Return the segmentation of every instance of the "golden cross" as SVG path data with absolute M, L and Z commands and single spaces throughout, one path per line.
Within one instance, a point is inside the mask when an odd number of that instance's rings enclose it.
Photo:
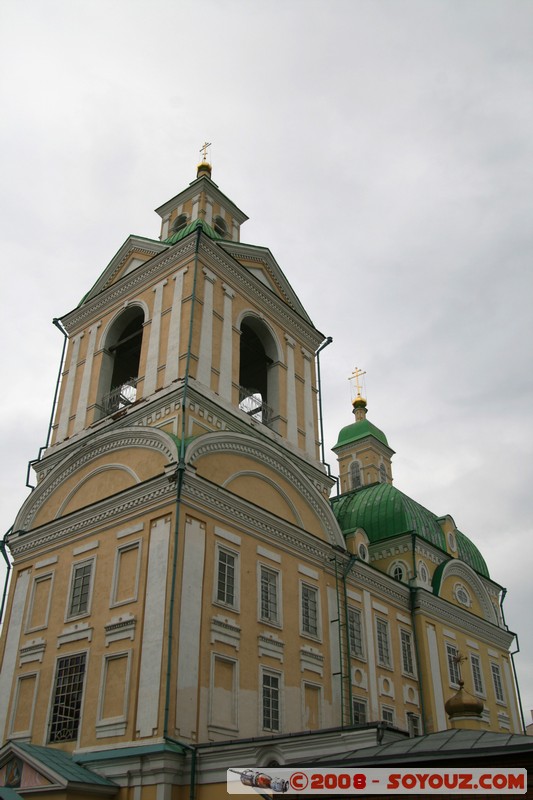
M 202 154 L 202 159 L 205 163 L 207 160 L 207 150 L 211 145 L 211 143 L 204 142 L 204 143 L 200 149 L 200 151 Z
M 363 371 L 355 366 L 351 376 L 347 380 L 355 380 L 355 386 L 357 393 L 357 397 L 361 396 L 361 386 L 359 380 L 362 376 L 366 374 L 366 371 Z

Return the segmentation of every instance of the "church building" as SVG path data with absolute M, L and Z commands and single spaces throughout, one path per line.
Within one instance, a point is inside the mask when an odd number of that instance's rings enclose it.
M 51 800 L 96 795 L 124 800 L 210 800 L 225 794 L 227 768 L 280 766 L 456 728 L 512 734 L 523 732 L 510 648 L 514 638 L 501 615 L 502 587 L 491 577 L 481 553 L 449 515 L 436 515 L 393 486 L 392 451 L 385 434 L 368 419 L 366 401 L 359 391 L 332 448 L 338 458 L 338 484 L 323 464 L 316 355 L 329 340 L 316 328 L 269 249 L 240 241 L 246 215 L 216 186 L 205 152 L 195 180 L 156 210 L 162 220 L 159 239 L 130 235 L 78 305 L 57 322 L 68 342 L 49 445 L 32 464 L 37 481 L 0 548 L 11 566 L 0 650 L 0 796 L 32 798 L 45 791 Z

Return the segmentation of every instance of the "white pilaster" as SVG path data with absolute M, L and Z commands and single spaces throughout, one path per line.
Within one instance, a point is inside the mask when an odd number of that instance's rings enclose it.
M 82 430 L 85 426 L 86 417 L 94 354 L 96 343 L 96 333 L 101 324 L 99 322 L 90 329 L 88 346 L 85 361 L 81 386 L 78 401 L 76 416 L 74 426 L 74 433 Z
M 333 587 L 327 587 L 328 617 L 330 621 L 330 653 L 332 680 L 332 701 L 334 718 L 332 725 L 340 725 L 342 721 L 341 694 L 341 685 L 342 677 L 341 673 L 339 631 L 337 593 Z
M 155 294 L 154 304 L 149 335 L 149 341 L 144 383 L 143 388 L 143 397 L 147 397 L 153 393 L 157 387 L 157 375 L 159 360 L 159 354 L 162 304 L 163 290 L 167 283 L 167 279 L 155 286 L 153 290 Z
M 168 238 L 169 234 L 169 226 L 170 214 L 168 214 L 163 218 L 162 225 L 161 236 L 161 240 Z
M 223 322 L 220 364 L 219 389 L 219 395 L 231 402 L 232 396 L 233 340 L 233 320 L 232 316 L 233 300 L 235 293 L 227 284 L 223 283 L 224 299 Z
M 287 408 L 287 439 L 293 444 L 298 445 L 297 419 L 296 391 L 294 354 L 295 342 L 290 336 L 286 334 L 285 338 L 287 345 L 287 392 L 286 396 Z
M 0 672 L 0 740 L 5 742 L 8 732 L 5 728 L 13 678 L 19 653 L 20 639 L 23 620 L 23 615 L 30 577 L 30 570 L 19 573 L 17 580 L 7 634 L 7 638 L 2 668 Z
M 316 446 L 314 424 L 314 408 L 312 386 L 312 362 L 313 356 L 308 352 L 302 348 L 303 361 L 304 365 L 304 408 L 305 430 L 305 447 L 306 451 L 311 457 L 316 458 Z
M 180 738 L 195 740 L 198 732 L 197 707 L 199 684 L 200 640 L 205 544 L 205 526 L 196 520 L 187 520 L 185 532 L 180 610 L 179 639 L 176 714 L 176 727 Z
M 139 687 L 136 729 L 140 737 L 151 737 L 158 726 L 158 718 L 166 609 L 165 599 L 166 595 L 167 569 L 170 529 L 170 517 L 154 521 L 151 528 L 148 567 L 145 600 L 145 607 L 139 682 Z
M 208 387 L 210 387 L 211 382 L 212 352 L 213 324 L 213 287 L 217 277 L 208 269 L 205 266 L 202 271 L 204 275 L 204 290 L 202 314 L 198 365 L 196 379 Z
M 442 687 L 442 681 L 439 658 L 436 632 L 433 626 L 427 624 L 427 638 L 430 662 L 430 674 L 427 678 L 432 681 L 433 695 L 435 704 L 436 718 L 436 730 L 446 730 L 447 726 Z
M 367 661 L 369 680 L 369 720 L 380 720 L 376 666 L 376 660 L 374 642 L 374 624 L 372 612 L 372 599 L 369 591 L 363 591 L 363 609 L 366 633 Z
M 187 271 L 186 267 L 173 276 L 174 288 L 168 337 L 166 363 L 164 385 L 168 385 L 178 378 L 179 372 L 180 340 L 180 334 L 183 290 L 183 285 L 184 277 Z
M 57 435 L 58 440 L 63 440 L 67 435 L 75 381 L 78 360 L 81 340 L 84 334 L 82 333 L 73 338 L 73 342 L 65 392 L 63 399 L 59 420 Z
M 509 707 L 511 711 L 514 732 L 518 733 L 522 733 L 516 701 L 516 693 L 509 663 L 506 661 L 503 662 L 503 668 L 504 682 L 506 689 Z

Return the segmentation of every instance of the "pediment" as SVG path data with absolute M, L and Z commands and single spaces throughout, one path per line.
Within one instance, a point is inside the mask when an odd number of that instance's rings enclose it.
M 168 248 L 168 246 L 156 240 L 130 235 L 125 241 L 82 301 L 81 306 L 105 289 L 112 285 L 144 263 Z
M 177 448 L 173 438 L 158 429 L 134 427 L 106 432 L 93 438 L 90 443 L 77 448 L 56 465 L 37 486 L 23 505 L 16 520 L 16 530 L 29 530 L 110 497 L 164 473 L 168 464 L 177 462 Z
M 319 539 L 344 548 L 343 536 L 327 500 L 298 466 L 269 444 L 235 432 L 219 432 L 202 435 L 188 446 L 186 459 L 199 477 L 219 486 L 224 491 L 259 509 L 303 530 Z
M 233 242 L 222 241 L 217 243 L 244 267 L 310 324 L 312 324 L 311 320 L 291 285 L 285 276 L 281 268 L 268 248 Z
M 34 745 L 24 742 L 8 741 L 0 751 L 0 797 L 21 797 L 20 792 L 29 792 L 38 794 L 52 792 L 56 798 L 59 792 L 65 793 L 65 797 L 73 790 L 80 792 L 85 796 L 97 793 L 99 796 L 114 797 L 120 788 L 111 781 L 75 763 L 70 754 L 54 748 Z

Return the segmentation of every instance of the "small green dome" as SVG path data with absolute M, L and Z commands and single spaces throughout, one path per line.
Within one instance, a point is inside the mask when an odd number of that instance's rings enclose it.
M 387 439 L 384 433 L 366 418 L 355 422 L 342 428 L 339 434 L 337 444 L 331 449 L 335 450 L 340 447 L 354 442 L 368 436 L 372 436 L 389 448 Z
M 347 535 L 360 527 L 364 529 L 371 543 L 375 543 L 387 540 L 404 533 L 413 532 L 447 554 L 445 535 L 436 515 L 388 483 L 379 483 L 364 487 L 332 499 L 331 505 L 343 534 Z M 486 564 L 476 546 L 461 532 L 457 531 L 458 557 L 484 577 L 490 577 Z

